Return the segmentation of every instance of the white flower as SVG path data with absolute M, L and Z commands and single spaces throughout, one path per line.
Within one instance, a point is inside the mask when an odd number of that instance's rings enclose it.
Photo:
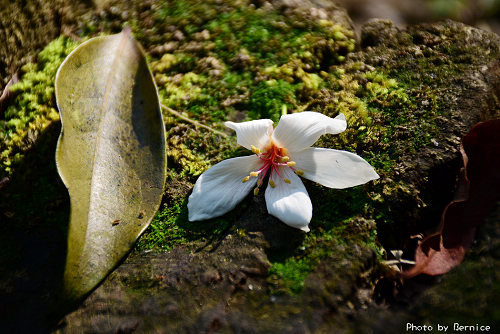
M 226 126 L 236 131 L 238 144 L 253 151 L 254 155 L 229 159 L 216 164 L 199 177 L 188 200 L 189 220 L 194 221 L 207 219 L 223 215 L 233 209 L 253 189 L 256 195 L 266 176 L 270 178 L 265 193 L 265 198 L 268 212 L 288 225 L 309 232 L 308 225 L 312 217 L 312 205 L 307 192 L 298 175 L 327 187 L 341 189 L 366 183 L 379 177 L 373 168 L 363 159 L 357 155 L 346 151 L 310 147 L 324 134 L 337 134 L 345 130 L 347 126 L 344 115 L 340 114 L 335 119 L 316 112 L 302 112 L 282 116 L 277 126 L 273 131 L 273 121 L 264 119 L 240 123 L 226 122 Z

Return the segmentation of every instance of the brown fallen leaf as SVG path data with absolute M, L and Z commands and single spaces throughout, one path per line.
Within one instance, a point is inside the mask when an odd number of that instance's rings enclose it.
M 461 149 L 464 166 L 461 171 L 458 188 L 455 194 L 455 199 L 448 204 L 443 213 L 439 232 L 428 236 L 421 241 L 417 248 L 415 257 L 416 265 L 401 274 L 405 278 L 410 278 L 420 274 L 435 275 L 444 274 L 462 262 L 473 241 L 476 230 L 483 222 L 495 203 L 500 199 L 500 119 L 477 123 L 462 140 Z

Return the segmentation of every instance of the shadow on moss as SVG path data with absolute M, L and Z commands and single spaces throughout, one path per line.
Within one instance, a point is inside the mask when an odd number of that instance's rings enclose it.
M 58 292 L 62 279 L 66 254 L 66 239 L 69 215 L 69 196 L 57 173 L 54 154 L 57 140 L 60 130 L 60 122 L 50 124 L 44 131 L 35 144 L 15 167 L 15 171 L 6 187 L 0 191 L 0 244 L 2 248 L 0 255 L 0 313 L 2 329 L 11 332 L 35 333 L 44 332 L 56 324 L 63 312 L 60 308 Z
M 372 202 L 368 195 L 369 190 L 372 186 L 361 186 L 344 190 L 328 189 L 306 181 L 305 183 L 313 204 L 313 218 L 311 222 L 311 233 L 286 233 L 289 247 L 278 251 L 274 250 L 267 255 L 272 263 L 268 279 L 273 294 L 286 294 L 297 295 L 301 293 L 304 287 L 306 277 L 317 268 L 321 262 L 334 256 L 342 258 L 345 252 L 343 248 L 347 245 L 356 245 L 362 248 L 371 249 L 376 253 L 380 253 L 380 246 L 377 242 L 376 224 L 374 220 L 363 218 L 372 216 Z

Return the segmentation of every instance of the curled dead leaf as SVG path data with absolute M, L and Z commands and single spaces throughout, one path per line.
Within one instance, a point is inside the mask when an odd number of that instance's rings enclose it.
M 479 123 L 471 129 L 469 133 L 462 139 L 461 150 L 464 166 L 461 171 L 459 182 L 454 200 L 449 203 L 443 212 L 439 232 L 426 237 L 417 246 L 415 257 L 416 265 L 401 274 L 405 278 L 410 278 L 420 274 L 435 275 L 444 274 L 462 262 L 467 250 L 471 247 L 476 230 L 482 223 L 500 197 L 500 119 L 497 119 Z

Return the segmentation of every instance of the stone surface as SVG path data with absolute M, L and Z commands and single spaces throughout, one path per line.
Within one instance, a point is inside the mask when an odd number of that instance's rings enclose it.
M 436 103 L 439 113 L 432 116 L 432 122 L 435 122 L 435 130 L 431 143 L 418 152 L 410 152 L 404 143 L 409 140 L 408 131 L 415 127 L 421 127 L 420 120 L 416 117 L 416 123 L 397 125 L 398 150 L 400 157 L 395 167 L 395 178 L 401 178 L 411 189 L 411 195 L 406 199 L 415 203 L 407 208 L 417 209 L 399 217 L 399 222 L 408 226 L 410 234 L 423 231 L 433 227 L 443 208 L 450 200 L 457 173 L 461 162 L 458 152 L 461 137 L 477 122 L 498 117 L 499 113 L 500 62 L 497 56 L 499 49 L 499 36 L 451 20 L 443 23 L 411 26 L 404 30 L 395 27 L 390 21 L 374 20 L 363 26 L 361 41 L 363 51 L 353 56 L 377 68 L 385 68 L 393 75 L 414 85 L 413 93 L 418 107 L 412 112 L 423 113 L 426 105 Z M 421 120 L 424 124 L 430 120 Z M 434 203 L 426 208 L 427 203 Z
M 380 310 L 371 298 L 370 283 L 363 289 L 364 277 L 374 271 L 375 257 L 370 250 L 354 243 L 344 245 L 332 244 L 332 255 L 323 261 L 307 276 L 303 292 L 297 296 L 274 295 L 266 278 L 269 265 L 268 255 L 293 241 L 294 231 L 284 241 L 280 235 L 286 232 L 272 224 L 274 220 L 266 215 L 262 204 L 255 200 L 236 222 L 236 226 L 247 231 L 245 236 L 230 232 L 217 241 L 208 242 L 195 251 L 180 247 L 165 253 L 135 253 L 75 312 L 66 317 L 61 333 L 92 329 L 102 333 L 116 331 L 125 326 L 146 332 L 260 333 L 265 332 L 297 333 L 358 331 L 363 333 L 372 330 L 378 333 L 403 331 L 407 320 L 421 324 L 428 323 L 481 320 L 494 327 L 495 312 L 482 313 L 466 311 L 455 313 L 463 307 L 450 305 L 447 295 L 451 294 L 455 298 L 469 300 L 468 293 L 449 282 L 463 275 L 480 275 L 481 280 L 494 281 L 494 261 L 487 255 L 467 260 L 457 271 L 433 284 L 428 282 L 407 283 L 393 302 L 393 310 Z M 442 104 L 442 112 L 436 119 L 439 130 L 431 145 L 418 152 L 407 152 L 405 129 L 419 124 L 401 124 L 399 138 L 401 159 L 397 162 L 395 176 L 405 181 L 410 190 L 388 204 L 401 215 L 395 218 L 401 223 L 407 222 L 406 228 L 399 227 L 399 236 L 430 227 L 434 224 L 442 206 L 434 204 L 431 212 L 426 212 L 418 203 L 444 203 L 449 198 L 458 168 L 458 146 L 460 138 L 478 121 L 498 116 L 498 67 L 499 37 L 452 21 L 439 24 L 416 26 L 401 31 L 388 21 L 372 21 L 363 28 L 360 51 L 352 55 L 350 61 L 361 61 L 368 66 L 394 73 L 409 73 L 407 80 L 423 81 L 417 84 L 424 94 L 432 89 L 432 96 L 417 96 L 418 103 L 424 104 L 427 99 L 438 99 Z M 486 312 L 495 302 L 494 298 L 485 297 L 482 310 Z M 453 73 L 439 74 L 450 70 L 449 63 L 464 64 Z M 474 271 L 476 261 L 487 262 Z M 365 231 L 370 222 L 360 221 Z M 423 294 L 417 292 L 430 286 L 435 285 Z M 425 221 L 426 216 L 434 218 L 433 222 Z M 491 225 L 498 224 L 498 219 L 493 218 Z M 395 238 L 386 237 L 389 245 Z M 410 210 L 403 210 L 397 206 L 404 206 Z M 429 77 L 424 83 L 421 76 Z M 454 54 L 453 49 L 463 50 Z

